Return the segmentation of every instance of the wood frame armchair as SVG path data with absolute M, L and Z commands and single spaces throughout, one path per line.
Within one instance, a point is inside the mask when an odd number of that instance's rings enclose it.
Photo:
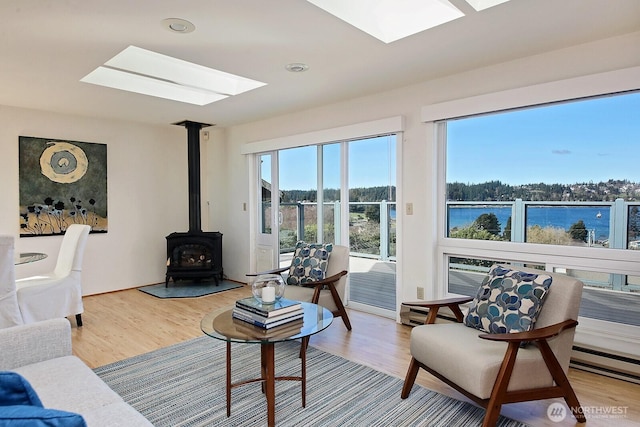
M 404 305 L 430 309 L 424 325 L 415 327 L 411 334 L 411 359 L 401 394 L 403 400 L 409 396 L 420 368 L 424 369 L 482 407 L 486 409 L 482 427 L 495 426 L 503 404 L 562 397 L 578 422 L 585 422 L 586 418 L 575 393 L 566 375 L 573 341 L 583 284 L 579 281 L 563 275 L 543 272 L 552 276 L 553 281 L 535 328 L 529 332 L 493 334 L 484 333 L 462 324 L 464 316 L 460 306 L 472 300 L 469 296 L 428 302 L 411 302 Z M 457 323 L 436 323 L 438 310 L 446 306 L 453 311 Z M 537 272 L 526 268 L 516 268 L 523 271 Z M 525 348 L 522 343 L 529 343 Z
M 285 297 L 289 299 L 309 302 L 320 305 L 331 311 L 334 317 L 340 317 L 348 331 L 352 329 L 350 321 L 342 300 L 344 296 L 346 284 L 346 277 L 348 273 L 349 255 L 349 251 L 347 247 L 334 244 L 331 256 L 330 256 L 325 279 L 317 281 L 300 286 L 287 286 L 285 292 Z M 247 274 L 247 276 L 257 276 L 263 274 L 279 274 L 281 275 L 290 269 L 290 267 L 282 267 L 275 269 L 264 271 L 259 273 Z

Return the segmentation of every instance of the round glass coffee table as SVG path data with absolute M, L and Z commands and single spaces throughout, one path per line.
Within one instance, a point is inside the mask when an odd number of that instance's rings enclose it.
M 297 323 L 294 328 L 280 327 L 265 333 L 260 329 L 232 317 L 233 308 L 226 308 L 212 311 L 201 320 L 201 329 L 207 335 L 213 338 L 226 341 L 226 389 L 227 417 L 230 417 L 231 399 L 231 389 L 246 384 L 256 382 L 262 382 L 262 390 L 266 397 L 268 427 L 275 426 L 275 380 L 301 381 L 302 408 L 306 406 L 306 349 L 309 337 L 327 328 L 333 321 L 333 314 L 327 309 L 312 303 L 302 302 L 304 314 L 302 324 Z M 242 381 L 231 384 L 231 343 L 260 344 L 261 348 L 261 377 Z M 275 377 L 275 343 L 289 341 L 297 339 L 302 339 L 300 351 L 301 365 L 301 376 Z
M 48 255 L 44 253 L 20 253 L 15 259 L 14 264 L 17 265 L 25 264 L 38 261 L 45 259 Z

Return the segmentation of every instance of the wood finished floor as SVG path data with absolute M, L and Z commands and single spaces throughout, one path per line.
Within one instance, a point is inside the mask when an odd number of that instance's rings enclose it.
M 236 300 L 250 295 L 250 288 L 245 287 L 199 298 L 160 299 L 134 289 L 85 297 L 84 301 L 83 328 L 76 328 L 72 319 L 73 352 L 87 364 L 93 368 L 203 335 L 198 324 L 204 314 L 213 309 L 233 305 Z M 408 342 L 411 328 L 388 319 L 348 309 L 353 329 L 350 333 L 338 318 L 328 329 L 310 339 L 312 346 L 403 379 L 409 362 Z M 582 371 L 570 369 L 569 377 L 583 407 L 605 410 L 610 407 L 626 407 L 626 415 L 620 419 L 588 417 L 587 427 L 640 426 L 640 386 L 630 383 Z M 546 415 L 547 406 L 555 400 L 505 405 L 502 414 L 534 426 L 576 426 L 575 419 L 569 416 L 562 422 L 551 422 Z M 464 400 L 462 396 L 422 370 L 416 382 L 425 387 Z M 428 401 L 416 403 L 428 405 Z

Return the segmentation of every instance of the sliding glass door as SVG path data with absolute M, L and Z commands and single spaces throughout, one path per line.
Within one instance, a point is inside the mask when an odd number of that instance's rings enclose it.
M 296 241 L 335 243 L 350 246 L 350 292 L 345 296 L 348 302 L 362 310 L 378 312 L 394 318 L 396 305 L 395 254 L 396 195 L 395 166 L 396 135 L 390 135 L 365 139 L 283 149 L 276 152 L 259 154 L 261 198 L 259 235 L 274 248 L 275 265 L 286 266 L 290 265 Z
M 396 304 L 396 135 L 389 135 L 349 142 L 349 154 L 348 171 L 349 181 L 349 239 L 351 252 L 349 301 L 355 305 L 364 305 L 372 309 L 389 310 L 395 312 Z

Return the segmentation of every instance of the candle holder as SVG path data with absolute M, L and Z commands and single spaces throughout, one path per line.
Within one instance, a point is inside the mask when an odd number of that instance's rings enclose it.
M 262 304 L 273 304 L 279 300 L 284 296 L 285 288 L 285 283 L 281 275 L 275 274 L 264 274 L 256 277 L 256 278 L 252 284 L 252 292 L 255 299 Z M 268 287 L 269 289 L 265 291 Z

